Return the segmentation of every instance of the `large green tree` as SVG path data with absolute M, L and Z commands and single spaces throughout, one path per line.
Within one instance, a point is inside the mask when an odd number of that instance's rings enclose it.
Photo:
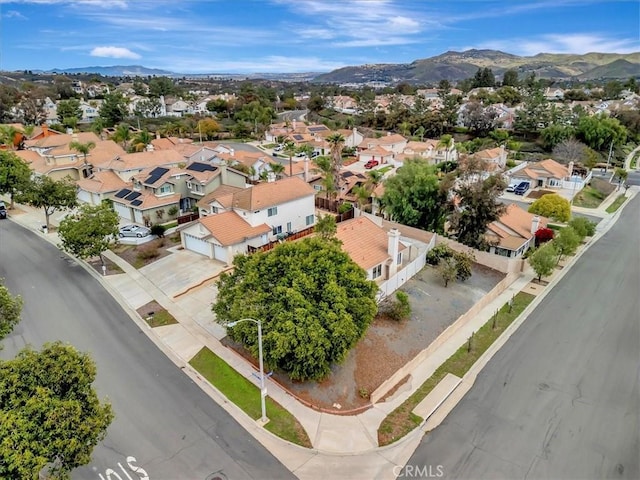
M 107 428 L 114 417 L 109 403 L 101 403 L 92 385 L 96 375 L 95 364 L 88 354 L 78 352 L 72 346 L 58 343 L 45 344 L 41 351 L 35 351 L 29 348 L 22 350 L 14 360 L 0 361 L 0 478 L 11 479 L 34 479 L 45 466 L 55 464 L 54 471 L 49 473 L 55 478 L 68 478 L 72 469 L 89 463 L 92 451 L 96 444 L 104 438 Z
M 553 272 L 557 262 L 558 253 L 553 242 L 548 242 L 540 247 L 530 255 L 528 260 L 538 277 L 539 282 L 543 276 L 548 276 Z
M 66 216 L 60 223 L 58 232 L 62 241 L 61 248 L 71 254 L 83 259 L 99 256 L 110 247 L 117 238 L 118 232 L 119 216 L 107 202 L 96 206 L 86 204 L 82 205 L 76 213 Z
M 561 222 L 568 222 L 571 216 L 571 209 L 570 202 L 566 199 L 557 194 L 547 194 L 536 200 L 532 203 L 527 212 L 543 216 Z
M 77 206 L 77 187 L 74 181 L 68 177 L 62 180 L 54 180 L 47 176 L 36 176 L 29 184 L 18 196 L 18 200 L 28 204 L 36 208 L 42 208 L 45 214 L 45 221 L 48 229 L 50 226 L 50 216 L 56 211 L 63 209 L 71 208 Z
M 562 258 L 564 256 L 574 254 L 581 242 L 581 236 L 570 226 L 564 228 L 557 234 L 552 242 L 558 253 L 558 263 Z
M 0 194 L 10 194 L 10 205 L 13 210 L 14 206 L 14 196 L 25 190 L 30 185 L 31 171 L 27 163 L 25 162 L 13 152 L 9 151 L 0 150 Z
M 611 144 L 619 146 L 626 142 L 627 134 L 626 128 L 622 125 L 618 119 L 599 114 L 600 115 L 586 116 L 580 118 L 577 129 L 577 136 L 589 146 L 595 150 L 600 151 L 607 150 Z
M 483 180 L 479 173 L 465 172 L 462 179 L 454 190 L 459 203 L 450 217 L 449 232 L 455 235 L 458 241 L 470 247 L 484 251 L 489 246 L 485 236 L 488 224 L 499 218 L 505 210 L 505 206 L 497 200 L 507 186 L 505 181 L 501 175 L 491 175 Z
M 128 115 L 128 107 L 127 109 L 128 100 L 124 97 L 122 93 L 118 91 L 113 92 L 105 95 L 104 99 L 99 110 L 100 117 L 103 121 L 103 125 L 106 127 L 111 127 L 123 121 Z
M 223 273 L 218 284 L 219 294 L 213 307 L 218 323 L 225 324 L 245 318 L 254 318 L 262 322 L 265 365 L 284 371 L 294 380 L 318 380 L 327 376 L 333 364 L 343 361 L 347 353 L 364 334 L 376 313 L 376 284 L 366 278 L 366 274 L 341 248 L 338 242 L 315 237 L 295 242 L 285 242 L 269 252 L 235 256 L 233 274 Z M 258 352 L 257 327 L 250 322 L 242 322 L 228 330 L 230 337 L 242 343 L 256 356 Z
M 20 316 L 22 308 L 22 300 L 20 296 L 13 296 L 3 283 L 3 279 L 0 279 L 0 341 L 10 333 L 20 320 Z
M 59 122 L 66 126 L 72 126 L 67 124 L 67 119 L 75 118 L 76 122 L 82 118 L 82 111 L 80 107 L 80 101 L 74 98 L 67 100 L 62 100 L 58 102 L 56 110 Z
M 447 204 L 447 188 L 441 185 L 436 168 L 419 159 L 408 159 L 396 174 L 384 182 L 385 191 L 382 198 L 384 209 L 399 223 L 438 233 L 443 233 L 445 221 L 448 209 Z

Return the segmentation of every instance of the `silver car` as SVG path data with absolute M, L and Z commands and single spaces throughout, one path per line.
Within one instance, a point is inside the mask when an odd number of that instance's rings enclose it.
M 119 228 L 119 237 L 137 237 L 139 238 L 147 236 L 151 234 L 151 230 L 146 227 L 135 225 L 127 225 Z

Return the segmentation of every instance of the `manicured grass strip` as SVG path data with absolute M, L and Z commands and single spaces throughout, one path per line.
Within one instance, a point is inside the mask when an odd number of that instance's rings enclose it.
M 619 209 L 621 205 L 625 202 L 626 198 L 624 194 L 620 194 L 610 206 L 606 208 L 606 212 L 609 213 L 613 213 Z
M 161 310 L 154 313 L 144 320 L 153 328 L 161 326 L 169 325 L 178 323 L 176 319 L 166 310 Z
M 553 230 L 557 232 L 561 230 L 566 227 L 561 225 L 549 224 L 547 226 L 548 228 Z
M 205 346 L 200 351 L 189 363 L 193 367 L 232 402 L 239 407 L 252 418 L 257 421 L 261 416 L 260 389 L 246 378 L 237 372 Z M 307 434 L 295 417 L 271 398 L 267 396 L 266 403 L 266 409 L 269 420 L 265 428 L 274 434 L 288 441 L 308 448 L 312 446 Z
M 378 171 L 382 174 L 383 174 L 387 172 L 392 169 L 393 169 L 393 167 L 392 165 L 388 165 L 386 166 L 378 169 Z
M 398 440 L 420 425 L 423 419 L 412 413 L 413 409 L 423 400 L 444 377 L 448 372 L 462 378 L 477 360 L 502 333 L 520 314 L 535 297 L 529 294 L 521 292 L 515 296 L 511 312 L 509 312 L 509 305 L 505 304 L 499 311 L 493 329 L 493 317 L 474 334 L 471 341 L 471 350 L 468 352 L 468 343 L 464 344 L 446 361 L 435 371 L 433 375 L 420 386 L 417 391 L 385 418 L 378 429 L 378 440 L 380 446 L 387 445 Z

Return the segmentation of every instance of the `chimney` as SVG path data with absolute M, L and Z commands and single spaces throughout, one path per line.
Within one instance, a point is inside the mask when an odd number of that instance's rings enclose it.
M 389 278 L 393 277 L 397 273 L 398 265 L 399 243 L 400 234 L 399 230 L 393 228 L 388 233 L 388 254 L 391 258 L 391 264 L 389 270 Z
M 233 158 L 235 155 L 235 151 L 232 147 L 230 150 L 230 154 Z
M 154 147 L 153 144 L 149 143 L 146 147 L 146 151 L 152 152 L 154 151 Z
M 391 132 L 389 130 L 387 133 L 387 136 L 391 136 Z
M 69 134 L 73 134 L 73 129 L 69 127 L 66 129 L 66 133 Z
M 267 182 L 270 183 L 274 182 L 276 177 L 274 172 L 273 171 L 269 171 L 267 174 Z
M 228 176 L 227 167 L 228 166 L 223 163 L 219 165 L 221 176 L 221 184 L 224 185 L 228 185 Z
M 531 229 L 531 234 L 535 234 L 535 233 L 539 228 L 540 221 L 540 217 L 536 215 L 532 218 Z
M 304 160 L 304 175 L 303 177 L 305 182 L 308 183 L 309 179 L 309 157 L 305 157 Z
M 156 133 L 156 139 L 160 139 L 161 137 L 160 133 L 158 130 Z

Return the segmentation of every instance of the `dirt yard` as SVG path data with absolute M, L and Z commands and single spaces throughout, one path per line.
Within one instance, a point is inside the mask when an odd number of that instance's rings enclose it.
M 365 336 L 349 354 L 343 364 L 334 366 L 332 375 L 321 383 L 309 382 L 292 382 L 284 374 L 274 373 L 273 378 L 302 399 L 316 406 L 337 411 L 346 411 L 368 405 L 368 395 L 414 356 L 429 345 L 438 335 L 471 307 L 505 277 L 502 273 L 474 264 L 472 277 L 465 282 L 452 284 L 445 288 L 435 269 L 428 266 L 403 286 L 402 290 L 408 293 L 413 312 L 409 320 L 400 322 L 377 316 Z M 227 338 L 224 342 L 244 356 L 248 357 L 241 347 L 229 343 Z
M 174 234 L 166 237 L 154 239 L 146 243 L 139 245 L 131 245 L 119 244 L 112 249 L 115 253 L 137 269 L 141 268 L 162 258 L 172 253 L 167 249 L 177 246 L 180 242 L 180 238 L 179 234 Z

